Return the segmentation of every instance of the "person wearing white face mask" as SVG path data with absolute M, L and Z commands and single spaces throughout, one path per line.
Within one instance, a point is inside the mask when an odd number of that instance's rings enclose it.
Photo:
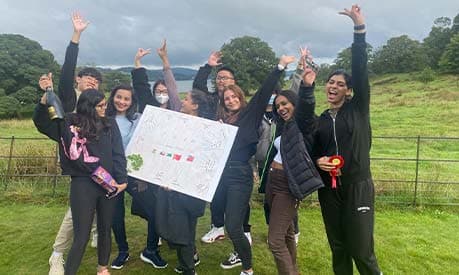
M 133 87 L 138 97 L 138 104 L 139 102 L 138 110 L 140 113 L 144 111 L 146 104 L 150 105 L 176 111 L 179 111 L 181 107 L 181 102 L 178 93 L 176 82 L 171 69 L 167 53 L 166 40 L 164 40 L 162 46 L 156 50 L 163 63 L 163 68 L 164 80 L 157 80 L 151 90 L 146 70 L 141 64 L 141 59 L 147 54 L 151 53 L 150 49 L 145 49 L 139 48 L 135 57 L 135 69 L 131 71 Z

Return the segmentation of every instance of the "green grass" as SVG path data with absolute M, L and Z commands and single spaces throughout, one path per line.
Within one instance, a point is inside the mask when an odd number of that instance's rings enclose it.
M 459 219 L 457 213 L 435 209 L 416 209 L 410 208 L 398 209 L 386 207 L 382 209 L 377 208 L 375 231 L 375 247 L 380 266 L 384 274 L 459 274 L 459 245 L 457 247 Z M 56 234 L 66 210 L 65 204 L 55 200 L 48 200 L 41 203 L 18 203 L 2 200 L 0 207 L 0 256 L 0 274 L 46 274 L 48 270 L 48 260 Z M 302 274 L 332 274 L 330 253 L 323 226 L 320 210 L 317 206 L 303 206 L 299 213 L 301 234 L 298 250 L 298 262 Z M 144 248 L 146 237 L 146 223 L 140 218 L 127 214 L 126 219 L 128 240 L 131 248 L 131 259 L 121 271 L 112 271 L 112 274 L 174 274 L 173 267 L 177 264 L 176 253 L 163 244 L 161 251 L 164 258 L 168 260 L 169 266 L 166 270 L 156 271 L 149 265 L 144 264 L 139 258 L 140 251 Z M 267 231 L 261 207 L 255 206 L 251 213 L 252 235 L 254 239 L 253 256 L 254 269 L 257 274 L 276 274 L 274 260 L 266 245 Z M 224 271 L 219 266 L 219 262 L 224 259 L 231 250 L 231 243 L 227 240 L 208 245 L 196 241 L 201 259 L 201 265 L 197 268 L 198 274 L 238 274 L 237 270 Z M 88 246 L 80 270 L 80 274 L 93 274 L 97 263 L 96 250 Z M 208 230 L 209 216 L 208 210 L 205 216 L 199 220 L 197 239 Z M 113 242 L 111 259 L 116 256 L 116 244 Z

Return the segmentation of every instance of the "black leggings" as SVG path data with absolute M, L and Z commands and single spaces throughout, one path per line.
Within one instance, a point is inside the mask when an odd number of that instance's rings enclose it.
M 86 246 L 90 236 L 91 226 L 95 212 L 97 212 L 97 222 L 98 242 L 97 246 L 98 258 L 98 264 L 102 266 L 107 266 L 109 261 L 111 246 L 111 226 L 115 203 L 114 199 L 109 200 L 105 196 L 105 191 L 88 177 L 72 177 L 70 192 L 70 203 L 73 219 L 73 223 L 74 237 L 72 245 L 68 255 L 65 267 L 65 274 L 76 274 L 85 251 Z

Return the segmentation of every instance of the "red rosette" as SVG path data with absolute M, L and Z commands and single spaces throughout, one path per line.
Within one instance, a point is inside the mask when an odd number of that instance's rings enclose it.
M 330 171 L 330 175 L 332 178 L 332 189 L 336 189 L 336 178 L 338 173 L 338 169 L 344 166 L 344 159 L 339 155 L 334 155 L 329 158 L 329 162 L 335 165 L 335 168 Z

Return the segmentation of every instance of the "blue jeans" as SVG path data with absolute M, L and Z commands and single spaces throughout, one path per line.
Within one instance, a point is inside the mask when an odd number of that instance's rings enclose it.
M 118 195 L 115 208 L 115 212 L 113 217 L 112 228 L 118 248 L 119 252 L 128 252 L 129 248 L 126 235 L 125 222 L 125 214 L 124 195 L 124 191 Z M 130 177 L 128 179 L 129 184 L 126 190 L 133 198 L 139 202 L 139 204 L 145 208 L 149 208 L 144 202 L 144 200 L 148 200 L 148 192 L 151 187 L 151 183 L 146 185 L 146 190 L 139 192 L 136 180 Z M 147 250 L 151 252 L 158 250 L 158 242 L 159 238 L 154 227 L 153 213 L 153 209 L 144 212 L 148 212 L 148 217 L 147 222 L 148 222 L 147 245 Z

